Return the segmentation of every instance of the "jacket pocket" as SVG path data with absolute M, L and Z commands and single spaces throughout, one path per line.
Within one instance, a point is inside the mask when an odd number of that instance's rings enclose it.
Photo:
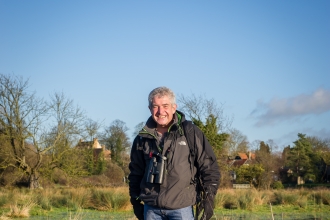
M 152 206 L 157 206 L 157 200 L 158 194 L 154 192 L 150 192 L 152 193 L 141 193 L 139 197 L 145 204 Z
M 194 186 L 193 185 L 189 185 L 191 186 L 185 188 L 182 192 L 181 203 L 180 205 L 182 206 L 183 204 L 183 206 L 187 205 L 187 206 L 191 204 L 194 204 L 196 199 L 196 191 Z

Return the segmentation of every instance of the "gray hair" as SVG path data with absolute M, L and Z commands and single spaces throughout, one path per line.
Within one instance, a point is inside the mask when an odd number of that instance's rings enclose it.
M 158 87 L 154 89 L 149 93 L 148 99 L 149 107 L 153 106 L 152 105 L 152 102 L 155 96 L 160 97 L 167 96 L 170 100 L 172 105 L 177 103 L 176 102 L 176 101 L 174 92 L 170 89 L 166 87 Z

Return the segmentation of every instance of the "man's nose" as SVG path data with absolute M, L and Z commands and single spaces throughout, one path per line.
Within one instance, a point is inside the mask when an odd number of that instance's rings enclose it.
M 164 108 L 160 106 L 161 107 L 158 107 L 157 113 L 162 114 L 164 110 Z

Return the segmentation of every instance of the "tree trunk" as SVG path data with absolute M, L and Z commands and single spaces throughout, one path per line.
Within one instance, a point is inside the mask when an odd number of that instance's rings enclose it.
M 29 188 L 32 189 L 36 189 L 40 187 L 39 182 L 39 176 L 38 176 L 36 171 L 32 171 L 32 172 L 29 179 Z

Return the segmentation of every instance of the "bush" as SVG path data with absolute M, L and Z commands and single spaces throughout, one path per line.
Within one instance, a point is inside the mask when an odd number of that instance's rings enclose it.
M 299 194 L 301 193 L 294 191 L 286 191 L 282 190 L 274 193 L 275 199 L 275 204 L 282 205 L 300 205 L 301 207 L 301 204 L 299 204 L 299 201 L 305 201 L 306 196 L 303 196 Z
M 7 215 L 8 217 L 17 218 L 25 218 L 30 216 L 30 211 L 33 207 L 35 204 L 31 201 L 29 201 L 25 204 L 21 205 L 15 204 L 10 206 L 10 211 Z
M 281 181 L 276 181 L 272 184 L 272 188 L 275 189 L 284 189 L 284 187 Z
M 246 193 L 242 195 L 238 198 L 238 204 L 239 202 L 240 209 L 252 211 L 254 206 L 255 196 L 255 194 L 251 193 L 252 194 L 248 193 Z
M 110 162 L 109 161 L 107 165 L 107 169 L 104 173 L 105 176 L 108 177 L 110 183 L 114 186 L 118 186 L 123 185 L 123 178 L 125 177 L 125 173 L 124 172 L 117 164 Z
M 214 200 L 215 207 L 223 207 L 226 199 L 226 197 L 224 193 L 217 193 L 215 197 L 215 202 Z
M 130 198 L 128 193 L 126 189 L 124 190 L 123 190 L 119 188 L 115 189 L 92 189 L 91 191 L 92 195 L 91 202 L 92 208 L 103 211 L 109 211 L 124 210 L 130 208 L 131 204 L 130 203 Z
M 330 205 L 330 191 L 326 190 L 320 190 L 316 192 L 315 191 L 314 197 L 316 204 L 320 205 L 322 204 L 326 205 Z
M 8 202 L 8 198 L 6 194 L 4 193 L 0 193 L 0 207 L 1 207 L 7 203 Z
M 223 207 L 227 209 L 237 209 L 239 206 L 238 199 L 237 201 L 237 196 L 233 190 L 227 190 L 219 192 L 224 194 L 222 199 L 223 203 Z
M 51 203 L 48 196 L 46 196 L 43 194 L 37 194 L 36 197 L 36 201 L 39 206 L 44 210 L 49 210 L 47 211 L 51 210 L 52 206 L 51 207 Z
M 68 184 L 68 179 L 64 171 L 63 171 L 59 169 L 54 169 L 52 176 L 52 179 L 55 184 L 63 185 L 63 186 Z

